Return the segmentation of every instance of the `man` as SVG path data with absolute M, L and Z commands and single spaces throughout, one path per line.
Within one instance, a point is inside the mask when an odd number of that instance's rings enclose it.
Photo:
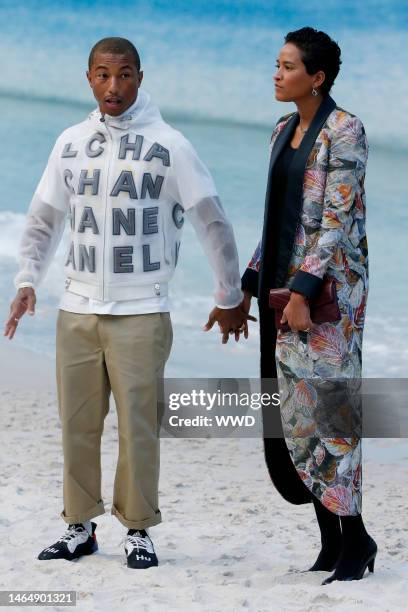
M 216 304 L 204 329 L 209 330 L 218 321 L 225 344 L 230 333 L 247 333 L 247 315 L 241 306 L 242 297 L 237 252 L 232 229 L 223 212 L 212 178 L 187 139 L 164 122 L 147 93 L 139 89 L 143 78 L 138 51 L 127 39 L 109 37 L 98 42 L 90 53 L 87 77 L 99 106 L 85 121 L 66 129 L 57 140 L 29 208 L 20 251 L 20 270 L 15 279 L 17 295 L 12 303 L 4 334 L 11 339 L 24 312 L 35 314 L 36 290 L 61 239 L 67 215 L 70 219 L 71 243 L 65 264 L 66 290 L 60 302 L 57 326 L 57 383 L 64 455 L 63 510 L 60 514 L 69 527 L 61 539 L 41 552 L 38 559 L 72 559 L 94 552 L 98 549 L 93 518 L 105 512 L 101 492 L 100 443 L 111 390 L 114 396 L 118 414 L 119 454 L 115 479 L 112 512 L 128 530 L 125 547 L 128 567 L 143 568 L 159 564 L 147 529 L 162 520 L 158 504 L 159 450 L 156 380 L 161 377 L 171 348 L 172 334 L 167 292 L 177 261 L 185 213 L 192 223 L 212 265 L 216 280 Z

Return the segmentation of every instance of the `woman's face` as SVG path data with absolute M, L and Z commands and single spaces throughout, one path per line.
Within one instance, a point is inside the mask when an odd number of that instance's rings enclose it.
M 320 86 L 324 80 L 324 74 L 321 70 L 314 75 L 309 75 L 301 58 L 301 53 L 297 46 L 292 43 L 286 43 L 280 51 L 276 66 L 277 70 L 274 76 L 275 86 L 275 98 L 279 101 L 295 101 L 312 96 L 312 89 Z

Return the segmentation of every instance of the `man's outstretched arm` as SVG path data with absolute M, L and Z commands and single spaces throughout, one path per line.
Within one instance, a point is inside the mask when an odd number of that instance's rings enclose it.
M 241 330 L 247 338 L 247 319 L 255 320 L 243 308 L 241 304 L 243 297 L 239 272 L 238 256 L 233 231 L 231 225 L 227 219 L 218 196 L 217 191 L 209 171 L 199 158 L 191 144 L 186 139 L 173 155 L 173 163 L 170 182 L 170 188 L 173 192 L 175 201 L 181 204 L 187 217 L 193 225 L 214 272 L 216 283 L 215 298 L 216 306 L 211 312 L 204 330 L 209 331 L 217 321 L 221 329 L 223 335 L 222 339 L 223 343 L 227 342 L 230 333 L 235 332 L 235 336 L 238 341 Z
M 10 314 L 5 324 L 4 335 L 11 340 L 15 334 L 19 320 L 26 312 L 34 316 L 36 299 L 35 290 L 44 277 L 50 264 L 63 234 L 67 212 L 43 202 L 37 191 L 32 200 L 27 214 L 26 223 L 19 249 L 19 271 L 14 280 L 14 284 L 17 290 L 17 294 L 10 306 Z
M 10 307 L 10 315 L 5 324 L 4 335 L 12 339 L 15 333 L 20 318 L 27 312 L 34 316 L 36 299 L 35 290 L 45 276 L 62 236 L 68 211 L 68 191 L 63 180 L 59 163 L 61 150 L 61 142 L 58 138 L 49 157 L 47 165 L 39 182 L 28 209 L 25 227 L 19 249 L 19 271 L 14 280 L 14 284 L 17 290 L 17 294 Z
M 211 312 L 204 328 L 205 332 L 210 330 L 217 321 L 222 331 L 222 342 L 227 343 L 231 332 L 235 332 L 235 338 L 239 341 L 239 331 L 243 331 L 246 339 L 248 336 L 247 319 L 256 320 L 242 308 L 243 294 L 241 290 L 241 284 L 238 255 L 232 226 L 226 217 L 218 196 L 205 198 L 186 211 L 186 215 L 192 224 L 214 272 L 215 284 L 215 298 L 216 306 Z

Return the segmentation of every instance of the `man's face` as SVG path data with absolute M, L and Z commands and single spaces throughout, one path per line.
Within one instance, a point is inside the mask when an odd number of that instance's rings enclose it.
M 121 114 L 133 104 L 137 97 L 138 90 L 142 81 L 143 76 L 143 72 L 138 70 L 132 57 L 126 54 L 101 53 L 96 52 L 94 56 L 92 65 L 89 71 L 87 71 L 87 77 L 99 106 L 101 112 L 113 116 L 117 116 Z

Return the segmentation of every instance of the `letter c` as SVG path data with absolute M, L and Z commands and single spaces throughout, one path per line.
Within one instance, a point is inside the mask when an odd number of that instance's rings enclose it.
M 89 140 L 86 145 L 85 151 L 87 156 L 91 158 L 97 157 L 103 153 L 104 148 L 100 146 L 94 149 L 92 148 L 92 144 L 95 142 L 103 143 L 107 141 L 104 135 L 100 133 L 95 133 Z

